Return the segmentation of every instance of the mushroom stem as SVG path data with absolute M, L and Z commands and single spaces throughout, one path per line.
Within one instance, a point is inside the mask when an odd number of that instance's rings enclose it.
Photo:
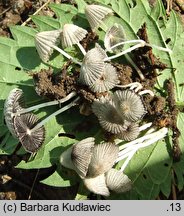
M 134 90 L 136 92 L 143 88 L 142 84 L 138 82 L 132 82 L 134 83 L 130 83 L 126 85 L 116 85 L 116 87 L 125 88 L 130 87 L 130 90 Z
M 111 50 L 117 47 L 125 44 L 134 43 L 138 43 L 137 45 L 141 44 L 142 46 L 142 47 L 146 46 L 157 49 L 161 51 L 168 52 L 168 53 L 172 53 L 172 50 L 166 47 L 167 48 L 162 47 L 152 44 L 147 43 L 143 40 L 139 39 L 138 40 L 134 40 L 124 41 L 121 42 L 116 44 L 110 48 Z M 136 46 L 136 45 L 132 47 L 132 48 Z M 128 50 L 131 48 L 127 49 Z
M 138 48 L 143 47 L 145 46 L 145 42 L 143 42 L 145 41 L 141 42 L 123 51 L 119 53 L 109 57 L 104 58 L 104 61 L 108 61 L 119 57 L 134 50 Z M 113 46 L 114 47 L 117 45 Z M 123 43 L 122 41 L 121 43 Z
M 65 106 L 53 113 L 49 116 L 47 117 L 36 125 L 36 126 L 31 129 L 31 133 L 32 132 L 35 130 L 36 130 L 41 127 L 48 121 L 53 117 L 54 117 L 59 114 L 71 108 L 71 107 L 76 105 L 78 103 L 76 103 L 79 99 L 81 97 L 77 97 L 77 98 L 67 105 Z
M 54 45 L 52 45 L 52 48 L 58 51 L 59 52 L 68 59 L 72 60 L 75 64 L 77 64 L 81 66 L 81 63 L 77 61 L 74 57 L 71 56 L 63 50 L 58 47 Z
M 124 148 L 123 150 L 119 152 L 118 159 L 115 161 L 118 162 L 126 158 L 127 156 L 127 158 L 124 163 L 122 167 L 121 166 L 121 171 L 125 171 L 124 170 L 133 156 L 136 152 L 138 149 L 146 147 L 156 142 L 164 137 L 165 137 L 168 132 L 168 129 L 164 127 L 164 128 L 161 129 L 154 133 L 147 135 L 144 136 L 144 140 L 138 139 L 136 139 L 140 141 L 138 143 L 134 143 L 132 142 L 125 144 L 124 146 L 125 150 Z M 125 149 L 125 145 L 126 145 L 126 147 Z M 152 136 L 149 136 L 150 135 Z M 121 147 L 120 148 L 121 150 Z
M 34 110 L 49 106 L 55 105 L 63 103 L 67 101 L 73 97 L 76 96 L 76 92 L 72 91 L 74 92 L 72 92 L 66 96 L 66 97 L 59 100 L 57 100 L 41 103 L 43 104 L 39 104 L 28 108 L 22 109 L 17 111 L 14 115 L 18 115 L 30 112 Z
M 164 137 L 167 134 L 168 130 L 168 129 L 164 127 L 164 128 L 161 129 L 155 132 L 144 135 L 144 136 L 130 142 L 123 145 L 119 147 L 119 150 L 122 150 L 122 155 L 123 153 L 123 149 L 124 149 L 137 144 L 139 143 L 143 143 L 146 140 L 154 139 L 155 138 L 160 139 Z M 160 136 L 161 138 L 159 138 Z
M 129 55 L 130 54 L 125 54 L 125 57 L 127 60 L 136 71 L 138 74 L 141 80 L 144 80 L 145 78 L 143 74 L 139 68 L 137 66 Z
M 139 95 L 150 94 L 153 98 L 154 96 L 154 95 L 153 91 L 149 90 L 144 90 L 140 92 L 139 91 Z
M 86 55 L 86 52 L 83 46 L 78 42 L 77 45 L 84 56 Z

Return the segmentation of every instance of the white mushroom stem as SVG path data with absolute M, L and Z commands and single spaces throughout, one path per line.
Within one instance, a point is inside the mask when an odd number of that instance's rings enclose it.
M 72 60 L 73 62 L 81 66 L 81 63 L 77 61 L 74 57 L 71 56 L 63 50 L 58 47 L 54 45 L 51 46 L 51 47 L 56 50 L 68 59 Z
M 153 98 L 154 96 L 154 95 L 153 91 L 149 90 L 144 90 L 140 92 L 139 91 L 139 95 L 150 94 Z
M 77 45 L 84 56 L 86 55 L 86 52 L 83 46 L 78 42 Z
M 66 96 L 66 97 L 59 100 L 51 101 L 40 104 L 27 108 L 19 110 L 14 114 L 15 115 L 13 116 L 18 115 L 30 112 L 34 110 L 49 106 L 60 104 L 65 102 L 69 100 L 73 97 L 76 96 L 76 92 L 72 91 L 74 92 L 72 92 Z
M 142 84 L 138 82 L 134 82 L 126 85 L 116 85 L 116 87 L 124 88 L 128 88 L 129 86 L 130 90 L 134 90 L 136 92 L 143 88 Z
M 141 137 L 145 139 L 143 139 L 139 138 L 139 142 L 137 143 L 135 143 L 131 142 L 124 145 L 125 146 L 123 150 L 119 152 L 118 157 L 119 158 L 115 161 L 118 162 L 126 158 L 127 158 L 123 164 L 121 168 L 122 173 L 126 167 L 133 156 L 140 148 L 143 148 L 148 146 L 152 144 L 165 137 L 168 132 L 168 130 L 167 128 L 163 128 L 159 130 L 151 134 L 146 135 L 143 137 Z M 120 150 L 122 149 L 120 146 Z
M 119 53 L 109 57 L 104 58 L 104 61 L 108 61 L 119 57 L 134 50 L 138 48 L 143 47 L 145 46 L 145 42 L 143 42 L 145 41 L 141 42 L 123 51 Z M 117 45 L 113 46 L 114 47 Z
M 117 54 L 119 55 L 116 57 L 115 57 L 116 55 L 113 56 L 116 58 L 120 56 L 120 55 L 124 55 L 125 54 L 124 52 L 128 53 L 137 48 L 146 46 L 154 48 L 159 50 L 162 51 L 170 53 L 172 53 L 172 50 L 166 47 L 167 48 L 162 47 L 152 44 L 147 43 L 143 40 L 139 39 L 138 40 L 134 40 L 124 41 L 121 42 L 116 44 L 110 48 L 111 50 L 117 47 L 125 44 L 134 43 L 139 43 L 135 45 L 134 46 L 129 48 L 126 50 Z M 135 49 L 130 49 L 133 48 Z
M 34 132 L 32 131 L 36 130 L 41 127 L 53 117 L 54 117 L 59 114 L 71 108 L 71 107 L 76 105 L 78 100 L 81 98 L 79 97 L 77 97 L 77 98 L 67 105 L 65 106 L 53 113 L 49 116 L 47 117 L 36 125 L 36 126 L 29 131 Z
M 138 74 L 141 80 L 144 80 L 145 78 L 142 72 L 141 71 L 137 66 L 129 55 L 130 54 L 125 54 L 125 57 L 127 60 L 132 66 L 136 71 Z

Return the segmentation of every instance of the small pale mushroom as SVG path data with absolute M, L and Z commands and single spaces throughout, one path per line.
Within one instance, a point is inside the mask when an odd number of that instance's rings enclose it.
M 28 113 L 19 116 L 15 116 L 14 122 L 14 126 L 16 133 L 16 134 L 22 145 L 26 151 L 32 153 L 37 152 L 43 143 L 45 138 L 45 129 L 43 126 L 33 131 L 34 130 L 31 130 L 37 123 L 39 119 L 33 114 L 32 113 Z
M 79 82 L 85 85 L 89 85 L 87 86 L 93 85 L 93 84 L 96 80 L 100 78 L 103 73 L 105 65 L 104 60 L 103 60 L 106 56 L 106 54 L 104 50 L 97 44 L 95 44 L 95 48 L 92 49 L 88 51 L 84 57 L 81 67 L 80 71 Z
M 83 180 L 84 184 L 88 190 L 96 194 L 98 194 L 104 196 L 109 196 L 110 194 L 110 193 L 107 187 L 105 180 L 105 175 L 103 174 L 97 176 L 92 178 L 88 177 L 84 179 Z
M 121 116 L 117 111 L 115 107 L 114 103 L 111 97 L 107 95 L 108 96 L 103 97 L 103 96 L 97 100 L 94 101 L 92 105 L 92 110 L 94 114 L 98 117 L 99 122 L 103 129 L 114 134 L 120 134 L 124 129 L 124 120 Z
M 84 49 L 80 43 L 79 42 L 86 37 L 86 36 L 88 32 L 84 29 L 76 25 L 72 24 L 65 24 L 63 27 L 61 34 L 61 39 L 63 48 L 69 47 L 76 44 L 85 56 L 86 53 Z
M 90 163 L 93 150 L 94 146 L 94 139 L 93 137 L 89 137 L 80 141 L 73 145 L 61 154 L 60 159 L 60 163 L 64 166 L 71 169 L 75 170 L 79 175 L 82 179 L 83 178 L 86 176 L 88 169 L 89 163 Z
M 14 119 L 16 112 L 22 110 L 24 106 L 24 102 L 23 91 L 20 89 L 16 88 L 12 90 L 11 90 L 4 104 L 4 116 L 6 124 L 9 130 L 14 137 L 17 137 L 14 126 Z
M 132 182 L 131 181 L 128 177 L 128 176 L 124 174 L 124 173 L 113 168 L 111 169 L 105 174 L 106 178 L 106 182 L 108 188 L 110 188 L 108 189 L 117 193 L 121 193 L 131 190 L 132 186 Z
M 92 5 L 87 5 L 85 8 L 85 14 L 88 21 L 90 25 L 92 30 L 94 30 L 99 27 L 99 26 L 104 20 L 107 16 L 108 15 L 113 13 L 113 12 L 110 8 L 99 5 L 98 5 L 90 4 Z
M 93 84 L 94 85 L 90 85 L 89 88 L 94 92 L 100 92 L 98 93 L 104 92 L 110 90 L 116 86 L 119 82 L 119 81 L 116 68 L 111 65 L 112 64 L 106 63 L 105 62 L 104 70 L 100 78 L 97 79 Z
M 116 145 L 112 143 L 105 143 L 101 144 L 95 145 L 89 166 L 87 176 L 92 177 L 94 177 L 102 174 L 106 172 L 111 169 L 118 157 L 119 147 Z
M 114 94 L 114 99 L 117 110 L 123 117 L 125 119 L 128 121 L 130 121 L 134 122 L 139 120 L 145 115 L 146 111 L 145 107 L 142 101 L 141 96 L 137 94 L 133 91 L 128 89 L 124 90 L 117 90 Z
M 123 44 L 120 46 L 116 47 L 112 49 L 111 47 L 115 46 L 115 45 L 125 41 L 125 33 L 123 28 L 122 25 L 116 23 L 108 29 L 105 35 L 104 41 L 104 45 L 107 51 L 112 52 L 117 52 L 121 51 L 124 46 L 124 44 Z

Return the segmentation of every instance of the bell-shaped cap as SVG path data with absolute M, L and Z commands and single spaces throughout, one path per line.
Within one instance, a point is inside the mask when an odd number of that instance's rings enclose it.
M 19 116 L 16 116 L 14 120 L 14 125 L 17 136 L 25 150 L 28 152 L 32 153 L 37 152 L 43 143 L 45 139 L 45 129 L 43 126 L 37 129 L 33 130 L 31 129 L 35 127 L 38 122 L 39 119 L 33 114 L 31 113 L 26 113 L 28 114 L 23 114 Z
M 89 85 L 87 86 L 93 85 L 96 80 L 100 78 L 103 73 L 105 64 L 104 61 L 105 56 L 106 58 L 106 54 L 104 50 L 97 44 L 96 43 L 95 48 L 94 48 L 88 51 L 84 57 L 81 67 L 79 79 L 79 82 L 85 85 Z
M 109 196 L 110 194 L 105 181 L 105 175 L 103 174 L 101 175 L 99 175 L 93 178 L 87 178 L 83 179 L 84 184 L 88 190 L 96 194 L 98 194 L 104 196 Z
M 128 121 L 130 121 L 134 122 L 139 120 L 145 115 L 146 111 L 145 107 L 142 101 L 141 96 L 134 92 L 134 91 L 127 89 L 125 90 L 119 90 L 114 93 L 114 99 L 117 110 L 123 117 L 125 119 Z
M 14 137 L 17 137 L 14 127 L 14 115 L 17 111 L 21 110 L 24 106 L 24 102 L 23 91 L 20 89 L 16 88 L 12 90 L 11 90 L 4 104 L 4 115 L 6 124 L 9 130 Z
M 88 32 L 84 29 L 73 24 L 66 24 L 63 26 L 63 30 L 61 34 L 61 39 L 63 48 L 72 46 L 73 45 L 79 43 L 79 41 L 81 41 L 84 37 L 85 39 L 85 37 Z
M 88 137 L 90 138 L 83 139 L 82 141 L 78 142 L 62 153 L 60 157 L 60 163 L 64 166 L 71 169 L 75 170 L 79 175 L 82 179 L 83 178 L 86 176 L 88 169 L 89 164 L 91 160 L 91 156 L 93 151 L 94 143 L 94 138 L 92 137 Z
M 89 86 L 92 91 L 95 92 L 100 92 L 98 93 L 104 92 L 110 90 L 116 86 L 119 82 L 119 81 L 116 68 L 111 65 L 112 64 L 106 63 L 104 69 L 103 73 L 102 73 L 101 77 L 96 80 L 93 85 Z
M 102 174 L 106 172 L 111 169 L 118 157 L 119 147 L 116 145 L 112 143 L 105 143 L 101 144 L 95 145 L 89 166 L 87 176 L 92 177 L 94 177 Z
M 117 52 L 122 51 L 122 49 L 124 45 L 121 45 L 115 48 L 111 49 L 111 47 L 115 46 L 115 45 L 120 43 L 124 41 L 125 39 L 125 35 L 124 30 L 122 25 L 115 23 L 113 26 L 108 29 L 105 35 L 104 41 L 104 45 L 106 49 L 110 52 Z
M 138 136 L 140 132 L 139 129 L 139 125 L 135 122 L 131 122 L 125 121 L 124 124 L 124 131 L 123 131 L 119 134 L 116 136 L 120 139 L 122 139 L 126 141 L 130 141 L 136 139 Z
M 53 52 L 53 46 L 57 46 L 60 42 L 60 36 L 62 31 L 60 30 L 55 30 L 51 31 L 45 31 L 37 33 L 35 37 L 35 45 L 37 50 L 40 57 L 43 62 L 47 62 L 48 61 L 50 57 Z
M 132 186 L 132 182 L 131 181 L 128 177 L 127 175 L 126 175 L 122 172 L 112 168 L 113 169 L 111 169 L 105 174 L 106 178 L 106 182 L 108 188 L 110 188 L 108 189 L 117 193 L 121 193 L 131 190 Z
M 93 5 L 87 5 L 85 8 L 85 14 L 88 21 L 92 29 L 94 30 L 94 29 L 99 27 L 99 26 L 104 20 L 108 14 L 112 14 L 114 12 L 111 9 L 100 5 L 96 5 L 92 4 Z
M 99 122 L 103 129 L 104 129 L 109 132 L 114 134 L 118 134 L 122 132 L 124 129 L 124 120 L 121 116 L 117 111 L 111 97 L 109 96 L 102 97 L 99 99 L 94 101 L 92 105 L 92 110 L 94 114 L 98 117 Z

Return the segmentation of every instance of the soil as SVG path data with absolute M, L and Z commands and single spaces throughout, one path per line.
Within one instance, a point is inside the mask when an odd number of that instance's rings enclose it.
M 15 167 L 22 159 L 26 159 L 27 155 L 23 156 L 18 156 L 14 154 L 9 156 L 0 156 L 0 199 L 74 199 L 77 190 L 77 186 L 70 188 L 62 188 L 50 187 L 40 183 L 40 181 L 51 175 L 55 171 L 56 167 L 52 167 L 48 169 L 36 170 L 26 170 L 16 169 Z M 72 91 L 76 91 L 81 98 L 80 105 L 80 112 L 85 115 L 89 115 L 91 113 L 90 104 L 95 99 L 107 93 L 96 94 L 92 92 L 85 86 L 79 86 L 77 81 L 79 74 L 79 70 L 73 71 L 73 75 L 67 75 L 67 69 L 72 64 L 69 60 L 61 70 L 61 72 L 54 74 L 52 69 L 46 70 L 42 70 L 41 73 L 36 73 L 32 74 L 35 84 L 35 89 L 38 95 L 49 98 L 50 100 L 63 98 Z M 133 52 L 134 56 L 134 60 L 145 76 L 144 80 L 141 79 L 129 65 L 124 65 L 116 63 L 112 64 L 116 67 L 121 86 L 133 82 L 139 82 L 143 85 L 143 89 L 153 89 L 158 75 L 155 69 L 163 70 L 168 66 L 160 62 L 153 54 L 151 48 L 145 47 Z M 178 111 L 176 108 L 173 94 L 169 94 L 166 101 L 165 97 L 159 96 L 152 97 L 148 95 L 142 97 L 144 103 L 147 110 L 147 114 L 144 118 L 153 121 L 156 126 L 161 127 L 167 126 L 173 130 L 173 137 L 172 137 L 174 146 L 173 153 L 174 159 L 178 161 L 181 152 L 180 151 L 178 140 L 180 133 L 176 126 L 176 122 Z M 36 1 L 32 0 L 2 0 L 0 3 L 0 36 L 11 37 L 9 26 L 23 23 L 47 1 L 42 0 Z M 90 32 L 82 42 L 82 44 L 87 51 L 91 44 L 95 42 L 98 38 L 94 33 Z M 146 31 L 146 23 L 139 29 L 138 36 L 149 43 Z M 173 4 L 172 7 L 180 13 L 183 18 L 183 9 L 178 2 L 173 0 Z M 46 7 L 44 7 L 39 14 L 50 16 L 54 16 L 54 13 Z M 166 84 L 168 89 L 168 92 L 173 93 L 173 87 L 172 83 L 169 79 Z M 105 136 L 108 141 L 114 139 L 113 135 L 108 133 Z M 71 3 L 71 1 L 53 1 L 52 2 L 58 3 L 63 2 L 67 2 Z M 168 16 L 170 9 L 165 2 Z M 30 21 L 27 25 L 34 27 L 34 24 Z M 85 129 L 89 127 L 86 121 L 86 125 L 82 125 Z M 166 107 L 169 103 L 170 105 L 168 111 Z M 181 196 L 178 192 L 178 198 Z M 59 136 L 63 136 L 63 134 L 59 134 Z M 150 2 L 154 4 L 153 0 Z M 71 136 L 69 133 L 67 136 Z

